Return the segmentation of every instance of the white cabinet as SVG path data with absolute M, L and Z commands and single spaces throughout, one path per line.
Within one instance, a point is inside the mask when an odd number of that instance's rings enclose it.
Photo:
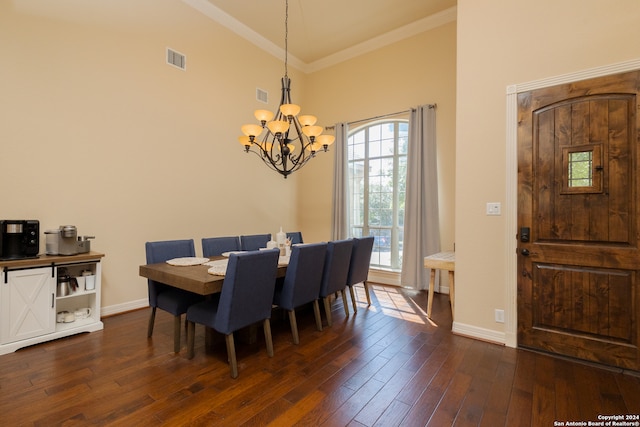
M 93 252 L 70 256 L 41 256 L 36 259 L 22 260 L 0 261 L 0 355 L 12 352 L 20 348 L 82 332 L 90 332 L 104 329 L 100 318 L 101 280 L 101 258 L 105 255 Z M 63 275 L 68 275 L 74 285 L 78 283 L 71 292 L 60 292 L 57 279 Z

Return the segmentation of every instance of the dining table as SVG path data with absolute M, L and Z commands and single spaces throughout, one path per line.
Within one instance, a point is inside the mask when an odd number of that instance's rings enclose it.
M 139 268 L 139 275 L 145 278 L 174 287 L 202 295 L 212 295 L 221 292 L 225 275 L 218 275 L 209 273 L 210 266 L 206 264 L 180 266 L 172 265 L 166 262 L 142 265 Z M 284 277 L 286 273 L 286 264 L 279 263 L 276 277 Z M 208 257 L 210 261 L 224 260 L 228 258 L 223 256 Z
M 221 274 L 210 274 L 211 263 L 207 263 L 195 265 L 172 265 L 167 262 L 139 265 L 139 275 L 145 278 L 180 289 L 206 296 L 211 296 L 221 292 L 225 276 Z M 248 343 L 255 343 L 257 339 L 257 327 L 253 325 L 240 331 L 239 340 Z M 205 348 L 209 350 L 221 339 L 212 328 L 206 327 L 205 332 Z M 282 256 L 279 261 L 276 278 L 285 277 L 287 265 Z M 218 262 L 229 259 L 224 256 L 208 257 L 210 261 Z

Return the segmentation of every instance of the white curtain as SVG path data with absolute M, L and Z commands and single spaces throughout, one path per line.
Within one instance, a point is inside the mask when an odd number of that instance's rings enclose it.
M 348 236 L 348 220 L 347 216 L 349 211 L 348 205 L 347 188 L 348 183 L 347 160 L 347 143 L 348 125 L 345 123 L 339 123 L 335 125 L 335 142 L 333 145 L 335 151 L 334 164 L 333 206 L 332 217 L 332 240 L 346 239 Z
M 403 286 L 419 289 L 428 289 L 430 271 L 423 267 L 423 257 L 440 252 L 437 169 L 435 105 L 425 105 L 411 110 L 407 159 L 407 179 L 406 186 L 403 252 L 401 282 Z

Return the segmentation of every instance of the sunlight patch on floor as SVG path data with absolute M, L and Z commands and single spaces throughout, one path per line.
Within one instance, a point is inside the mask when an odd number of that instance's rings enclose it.
M 381 287 L 369 285 L 374 294 L 378 304 L 373 304 L 368 309 L 377 311 L 378 307 L 381 311 L 385 315 L 420 324 L 429 324 L 437 326 L 427 318 L 426 311 L 419 306 L 410 298 L 402 294 L 401 290 L 388 287 Z M 354 287 L 359 301 L 366 301 L 366 296 L 363 287 Z

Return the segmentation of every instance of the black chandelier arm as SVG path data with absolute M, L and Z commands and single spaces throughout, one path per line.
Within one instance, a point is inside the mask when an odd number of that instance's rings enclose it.
M 286 178 L 288 174 L 292 172 L 291 170 L 287 170 L 283 171 L 277 167 L 277 163 L 273 161 L 270 157 L 265 155 L 263 150 L 258 146 L 257 151 L 253 149 L 245 150 L 245 152 L 254 154 L 260 158 L 264 163 L 266 165 L 273 170 L 281 174 Z

